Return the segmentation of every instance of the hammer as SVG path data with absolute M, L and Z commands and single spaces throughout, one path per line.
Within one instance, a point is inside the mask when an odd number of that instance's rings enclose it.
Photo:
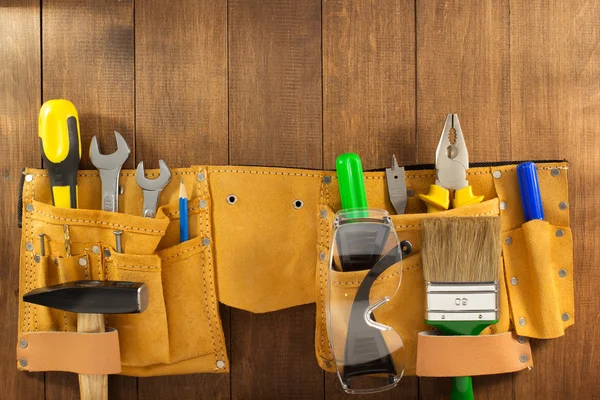
M 104 314 L 140 313 L 145 310 L 148 304 L 148 287 L 143 283 L 116 281 L 81 280 L 35 289 L 23 295 L 23 301 L 56 309 L 77 313 L 77 332 L 86 333 L 101 333 L 105 332 Z M 79 374 L 80 396 L 81 400 L 108 400 L 108 388 L 107 375 L 95 375 Z

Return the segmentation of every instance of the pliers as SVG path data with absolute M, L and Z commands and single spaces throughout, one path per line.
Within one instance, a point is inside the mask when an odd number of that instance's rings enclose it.
M 479 203 L 483 200 L 484 196 L 475 196 L 466 178 L 467 171 L 469 167 L 468 153 L 457 114 L 448 114 L 436 151 L 436 159 L 435 163 L 436 173 L 436 179 L 435 184 L 430 186 L 429 194 L 419 194 L 419 198 L 427 204 L 427 212 L 430 213 L 447 210 L 450 205 L 450 189 L 455 191 L 452 203 L 454 208 Z

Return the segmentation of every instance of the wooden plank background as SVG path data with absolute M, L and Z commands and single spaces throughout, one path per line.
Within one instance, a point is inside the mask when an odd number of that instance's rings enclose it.
M 29 374 L 16 371 L 15 357 L 19 234 L 16 224 L 17 188 L 23 166 L 41 167 L 37 136 L 37 114 L 42 101 L 62 96 L 73 101 L 79 110 L 84 144 L 95 134 L 107 145 L 115 128 L 135 147 L 127 168 L 140 159 L 165 159 L 170 165 L 211 164 L 241 164 L 333 169 L 337 153 L 359 151 L 366 169 L 387 167 L 394 152 L 402 164 L 431 163 L 440 127 L 446 113 L 458 112 L 467 138 L 472 161 L 566 158 L 570 161 L 570 208 L 575 247 L 576 325 L 561 339 L 533 342 L 535 363 L 533 371 L 474 379 L 479 399 L 592 399 L 600 392 L 597 319 L 600 306 L 600 215 L 595 195 L 600 182 L 600 8 L 598 1 L 570 0 L 455 1 L 441 0 L 170 0 L 0 0 L 0 150 L 1 189 L 0 291 L 0 399 L 77 399 L 77 377 L 64 373 Z M 335 376 L 320 371 L 313 353 L 314 306 L 310 305 L 261 315 L 222 307 L 232 374 L 137 378 L 114 376 L 110 378 L 110 399 L 345 399 Z M 404 378 L 398 389 L 364 399 L 439 399 L 448 397 L 448 380 Z M 82 167 L 92 167 L 85 153 Z

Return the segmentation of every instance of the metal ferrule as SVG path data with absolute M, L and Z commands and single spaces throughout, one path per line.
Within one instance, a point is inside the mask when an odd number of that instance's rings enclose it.
M 451 321 L 498 320 L 498 315 L 499 300 L 498 291 L 499 285 L 497 280 L 493 282 L 471 283 L 442 283 L 428 282 L 426 288 L 426 302 L 425 319 L 432 321 L 436 321 L 440 320 Z

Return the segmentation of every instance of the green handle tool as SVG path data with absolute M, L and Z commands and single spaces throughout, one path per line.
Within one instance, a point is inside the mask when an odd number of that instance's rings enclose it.
M 336 168 L 342 205 L 342 209 L 365 209 L 368 207 L 367 202 L 363 176 L 363 171 L 360 157 L 354 153 L 345 153 L 337 157 L 336 162 Z

